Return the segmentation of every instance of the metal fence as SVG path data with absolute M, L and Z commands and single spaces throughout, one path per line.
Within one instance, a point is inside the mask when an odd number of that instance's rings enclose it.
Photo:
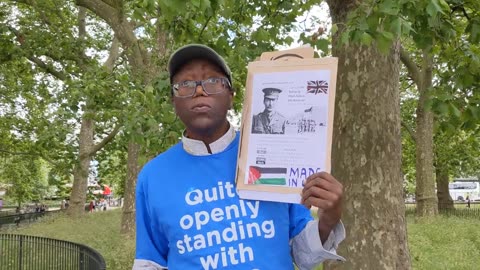
M 480 218 L 480 207 L 476 206 L 475 207 L 472 203 L 471 207 L 467 207 L 467 204 L 459 203 L 454 205 L 454 208 L 439 206 L 438 208 L 439 214 L 449 217 L 451 216 L 455 217 L 468 218 Z M 416 204 L 407 204 L 406 207 L 406 214 L 407 216 L 411 216 L 415 215 L 416 208 Z
M 5 270 L 106 270 L 106 265 L 104 259 L 98 252 L 91 248 L 84 245 L 65 241 L 34 236 L 10 234 L 0 234 L 0 269 Z
M 53 210 L 55 211 L 36 212 L 20 214 L 15 214 L 0 216 L 0 228 L 8 226 L 17 225 L 34 222 L 38 219 L 44 216 L 53 214 L 58 213 L 62 210 Z

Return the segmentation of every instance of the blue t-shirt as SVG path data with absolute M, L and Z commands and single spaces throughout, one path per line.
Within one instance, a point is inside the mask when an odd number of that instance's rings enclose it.
M 152 261 L 171 270 L 178 269 L 184 270 L 193 269 L 293 269 L 289 240 L 303 230 L 307 222 L 312 220 L 309 210 L 302 205 L 262 201 L 242 200 L 237 195 L 234 182 L 238 151 L 239 135 L 223 152 L 206 156 L 195 156 L 188 153 L 183 149 L 182 143 L 177 144 L 145 165 L 139 175 L 136 194 L 137 235 L 136 242 L 136 259 Z

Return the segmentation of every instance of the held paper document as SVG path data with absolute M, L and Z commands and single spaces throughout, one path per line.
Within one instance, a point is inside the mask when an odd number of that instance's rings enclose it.
M 337 67 L 338 58 L 306 59 L 292 59 L 285 61 L 259 61 L 250 63 L 248 67 L 247 88 L 242 118 L 240 150 L 237 168 L 237 190 L 241 198 L 248 199 L 300 203 L 301 198 L 300 194 L 306 179 L 311 174 L 323 171 L 330 172 L 330 160 Z

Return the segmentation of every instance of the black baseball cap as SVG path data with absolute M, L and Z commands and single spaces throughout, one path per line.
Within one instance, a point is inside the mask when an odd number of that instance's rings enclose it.
M 219 55 L 216 51 L 209 47 L 205 45 L 199 44 L 190 44 L 185 46 L 181 47 L 174 52 L 171 56 L 168 63 L 168 69 L 170 77 L 170 81 L 172 81 L 173 76 L 179 71 L 181 67 L 190 61 L 194 59 L 204 59 L 214 64 L 219 67 L 225 74 L 231 85 L 232 85 L 231 71 L 223 57 Z

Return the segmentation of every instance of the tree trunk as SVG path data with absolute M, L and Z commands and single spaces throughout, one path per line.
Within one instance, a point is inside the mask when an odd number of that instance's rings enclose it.
M 140 148 L 140 146 L 132 140 L 128 144 L 127 171 L 127 177 L 125 183 L 124 199 L 124 203 L 122 213 L 121 234 L 133 234 L 135 230 L 135 192 L 137 179 L 137 175 L 139 171 L 138 157 Z
M 90 152 L 93 145 L 94 131 L 94 120 L 86 117 L 87 113 L 85 112 L 82 118 L 79 139 L 79 156 L 74 168 L 74 180 L 70 200 L 69 208 L 67 209 L 67 213 L 72 216 L 81 216 L 85 211 L 84 207 L 86 200 L 87 187 L 89 168 L 91 157 Z
M 438 214 L 437 201 L 435 193 L 435 187 L 433 159 L 433 112 L 426 108 L 426 103 L 428 99 L 432 82 L 432 77 L 431 73 L 432 65 L 432 59 L 426 51 L 423 55 L 423 69 L 421 85 L 418 85 L 420 95 L 416 111 L 416 161 L 416 203 L 417 201 L 416 215 L 421 217 L 426 216 L 432 216 Z
M 137 38 L 135 34 L 135 27 L 128 18 L 128 16 L 123 12 L 122 3 L 116 7 L 106 4 L 101 1 L 81 0 L 76 0 L 76 4 L 87 8 L 97 15 L 105 20 L 107 24 L 111 27 L 126 53 L 126 56 L 133 72 L 135 81 L 140 83 L 144 87 L 150 84 L 152 79 L 156 77 L 158 73 L 165 69 L 157 66 L 152 62 L 151 55 Z M 132 141 L 128 145 L 127 175 L 124 197 L 124 202 L 121 231 L 124 233 L 133 232 L 135 229 L 135 190 L 137 175 L 139 171 L 138 158 L 140 146 Z M 166 61 L 166 51 L 168 50 L 166 33 L 161 29 L 160 22 L 157 26 L 158 36 L 158 42 L 157 46 L 158 52 Z M 158 14 L 159 19 L 162 14 Z
M 339 58 L 339 71 L 337 79 L 337 86 L 332 155 L 332 174 L 343 183 L 345 191 L 343 220 L 348 235 L 339 248 L 339 253 L 347 258 L 346 263 L 330 262 L 326 263 L 326 269 L 410 269 L 410 258 L 407 243 L 405 219 L 405 207 L 402 191 L 399 86 L 399 44 L 395 43 L 389 54 L 381 54 L 374 46 L 368 47 L 352 44 L 340 46 L 339 39 L 348 14 L 359 3 L 353 0 L 341 1 L 328 0 L 333 23 L 339 25 L 339 30 L 333 39 L 333 55 Z
M 454 209 L 454 206 L 453 201 L 449 193 L 449 180 L 448 171 L 444 170 L 441 164 L 437 164 L 436 173 L 437 192 L 438 204 L 438 210 L 445 209 Z

